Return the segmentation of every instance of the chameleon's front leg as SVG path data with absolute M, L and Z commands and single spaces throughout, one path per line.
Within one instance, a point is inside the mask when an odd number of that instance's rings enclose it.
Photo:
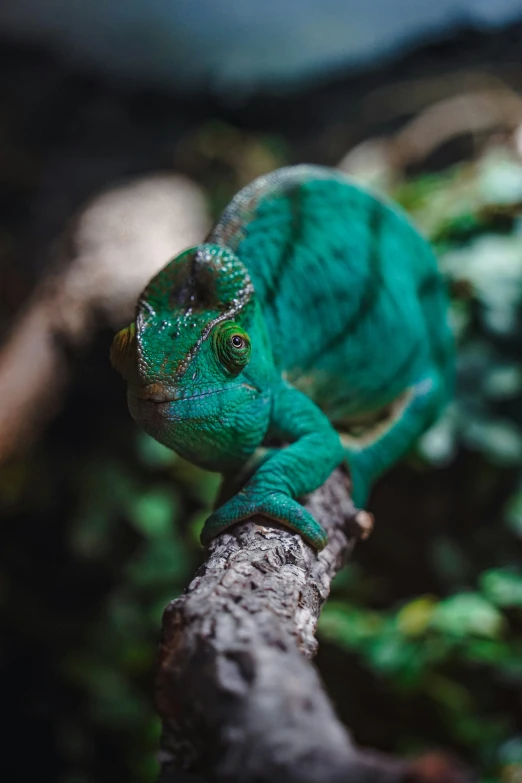
M 273 451 L 239 492 L 215 511 L 207 521 L 201 535 L 202 544 L 206 544 L 224 529 L 237 522 L 259 514 L 278 521 L 300 533 L 305 540 L 318 550 L 325 546 L 327 538 L 325 531 L 313 517 L 296 499 L 314 490 L 323 484 L 332 472 L 344 459 L 343 448 L 338 434 L 333 428 L 327 418 L 312 401 L 303 394 L 289 386 L 282 384 L 275 393 L 272 417 L 269 434 L 291 444 L 287 447 Z

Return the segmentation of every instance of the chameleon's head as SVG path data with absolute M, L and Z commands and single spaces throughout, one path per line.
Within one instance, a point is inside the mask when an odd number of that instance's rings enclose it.
M 232 252 L 219 246 L 204 244 L 181 253 L 152 279 L 138 300 L 136 321 L 115 336 L 111 351 L 112 363 L 128 382 L 128 401 L 132 416 L 153 437 L 197 464 L 218 471 L 240 462 L 260 444 L 268 426 L 270 410 L 269 381 L 275 371 L 262 316 L 255 300 L 254 289 L 246 268 Z

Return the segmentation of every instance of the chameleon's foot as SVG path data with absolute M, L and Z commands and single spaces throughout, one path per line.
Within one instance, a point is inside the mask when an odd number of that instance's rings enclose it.
M 258 514 L 277 521 L 299 533 L 305 541 L 317 550 L 323 549 L 327 541 L 327 535 L 322 527 L 304 507 L 291 497 L 281 492 L 273 492 L 253 497 L 249 490 L 243 490 L 216 510 L 206 522 L 201 534 L 201 544 L 206 545 L 225 529 L 239 521 L 247 519 Z

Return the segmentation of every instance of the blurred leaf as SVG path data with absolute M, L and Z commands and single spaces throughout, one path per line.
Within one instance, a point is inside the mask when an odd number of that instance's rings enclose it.
M 187 576 L 187 562 L 184 554 L 184 550 L 174 538 L 167 540 L 160 538 L 152 539 L 147 546 L 143 546 L 140 551 L 128 565 L 126 570 L 128 577 L 134 585 L 144 588 L 149 588 L 164 585 L 170 580 L 173 585 Z
M 493 569 L 486 572 L 482 575 L 481 582 L 481 588 L 488 599 L 498 606 L 503 607 L 522 607 L 522 571 L 513 569 L 504 568 L 502 569 Z
M 501 635 L 505 627 L 505 620 L 495 607 L 478 593 L 469 592 L 454 595 L 440 602 L 433 613 L 431 620 L 431 627 L 445 633 L 458 637 L 464 637 L 471 635 L 490 637 L 494 638 Z
M 522 538 L 522 489 L 520 489 L 512 495 L 506 505 L 504 515 L 506 523 L 513 533 Z
M 437 423 L 427 430 L 420 440 L 419 445 L 422 455 L 434 464 L 442 466 L 451 462 L 455 455 L 457 447 L 456 429 L 453 411 L 447 410 Z
M 473 708 L 473 698 L 466 688 L 459 683 L 446 676 L 438 674 L 431 674 L 427 681 L 426 688 L 433 700 L 437 703 L 442 705 L 457 714 L 464 714 Z
M 146 466 L 153 469 L 161 469 L 169 467 L 178 459 L 177 455 L 173 451 L 157 441 L 146 433 L 138 429 L 136 439 L 136 448 L 139 459 Z
M 131 519 L 136 528 L 147 537 L 161 539 L 168 535 L 176 521 L 178 509 L 176 499 L 173 493 L 165 488 L 157 487 L 142 494 L 133 502 L 130 513 Z
M 221 476 L 217 473 L 212 473 L 204 470 L 183 459 L 178 458 L 175 463 L 172 470 L 172 475 L 175 481 L 183 486 L 186 493 L 191 496 L 208 509 L 212 507 L 221 483 Z
M 380 635 L 376 635 L 366 650 L 366 656 L 369 662 L 379 674 L 388 676 L 393 675 L 395 682 L 400 685 L 408 685 L 416 682 L 424 667 L 424 662 L 417 647 L 408 643 L 407 639 L 398 633 L 387 633 Z
M 509 739 L 500 746 L 498 753 L 500 761 L 504 764 L 522 764 L 522 734 Z
M 383 619 L 376 613 L 368 611 L 360 611 L 347 605 L 331 602 L 325 606 L 319 621 L 319 630 L 325 637 L 333 640 L 350 649 L 358 649 L 366 641 L 373 638 L 383 627 Z
M 432 618 L 437 602 L 433 596 L 420 596 L 403 607 L 399 612 L 397 616 L 397 625 L 400 632 L 407 636 L 415 636 L 423 634 L 427 629 Z
M 522 202 L 522 163 L 509 156 L 502 149 L 495 149 L 479 163 L 479 173 L 478 184 L 484 201 L 490 204 L 517 204 Z
M 469 445 L 484 450 L 490 458 L 499 464 L 508 466 L 519 464 L 522 460 L 522 435 L 510 422 L 501 420 L 491 420 L 472 418 L 462 421 L 462 430 Z
M 487 376 L 484 381 L 484 390 L 487 395 L 496 399 L 503 399 L 519 395 L 522 391 L 522 367 L 514 364 L 499 364 L 493 367 L 490 367 Z

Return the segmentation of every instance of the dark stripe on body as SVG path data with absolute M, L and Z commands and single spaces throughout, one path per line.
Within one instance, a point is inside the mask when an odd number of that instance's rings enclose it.
M 271 305 L 280 288 L 283 272 L 293 256 L 296 244 L 299 242 L 302 232 L 302 186 L 300 183 L 299 186 L 292 190 L 289 195 L 291 214 L 291 226 L 288 238 L 272 273 L 271 279 L 265 290 L 264 295 L 265 304 Z
M 322 357 L 337 347 L 343 342 L 347 335 L 357 330 L 361 323 L 369 316 L 378 300 L 383 283 L 381 275 L 381 255 L 380 250 L 382 229 L 384 220 L 384 211 L 378 202 L 373 207 L 370 213 L 369 226 L 369 235 L 371 239 L 368 262 L 368 271 L 365 288 L 355 309 L 349 316 L 346 321 L 336 333 L 308 359 L 302 369 L 306 371 Z
M 443 279 L 439 273 L 433 273 L 425 278 L 420 284 L 418 288 L 418 294 L 421 299 L 435 293 L 441 293 L 443 289 Z

